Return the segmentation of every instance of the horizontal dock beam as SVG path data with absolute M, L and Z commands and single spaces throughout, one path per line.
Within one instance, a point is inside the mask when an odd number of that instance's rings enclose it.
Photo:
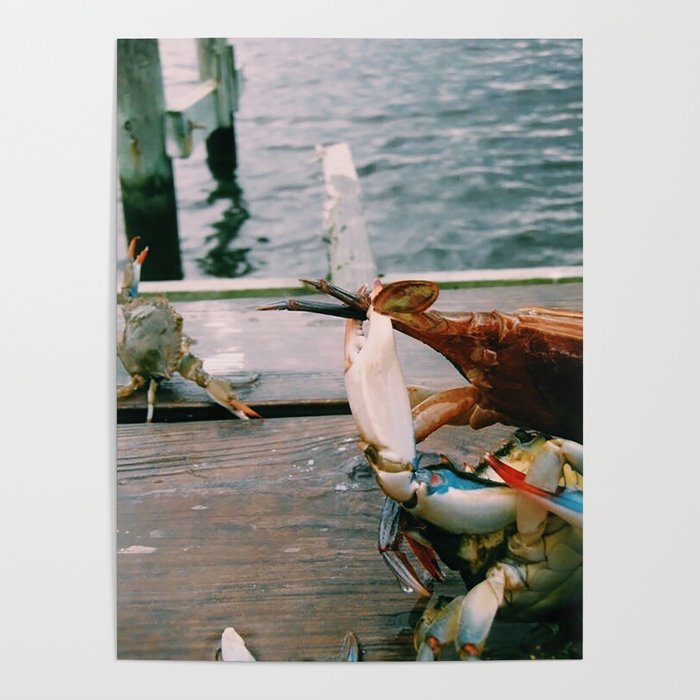
M 581 282 L 583 278 L 583 266 L 549 267 L 448 271 L 397 272 L 378 275 L 382 282 L 387 283 L 405 279 L 430 280 L 445 288 L 452 287 L 501 286 L 521 284 Z M 255 296 L 291 293 L 316 293 L 296 278 L 237 278 L 233 279 L 211 278 L 196 280 L 164 281 L 141 282 L 139 288 L 141 294 L 166 294 L 178 297 L 196 299 Z

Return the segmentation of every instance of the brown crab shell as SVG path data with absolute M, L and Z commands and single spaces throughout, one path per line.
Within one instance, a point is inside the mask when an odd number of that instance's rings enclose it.
M 507 424 L 536 429 L 546 433 L 579 441 L 583 440 L 583 315 L 580 311 L 538 307 L 524 308 L 511 313 L 497 311 L 454 313 L 444 313 L 428 310 L 439 294 L 439 286 L 430 282 L 403 281 L 387 285 L 380 290 L 373 300 L 374 309 L 390 316 L 396 329 L 426 344 L 446 357 L 466 379 L 480 391 L 479 408 L 494 413 L 493 419 Z

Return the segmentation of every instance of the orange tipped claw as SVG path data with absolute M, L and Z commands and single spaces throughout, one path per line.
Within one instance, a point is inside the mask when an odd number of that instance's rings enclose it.
M 135 236 L 131 239 L 128 250 L 129 258 L 132 261 L 135 257 L 136 245 L 139 239 L 140 241 L 140 236 Z
M 139 265 L 143 263 L 147 255 L 149 249 L 146 246 L 137 257 L 136 254 L 136 246 L 141 237 L 139 236 L 135 236 L 131 239 L 128 250 L 129 260 L 134 261 Z
M 255 410 L 250 407 L 244 403 L 240 401 L 231 399 L 228 403 L 231 409 L 239 415 L 239 411 L 240 412 L 251 418 L 263 419 Z

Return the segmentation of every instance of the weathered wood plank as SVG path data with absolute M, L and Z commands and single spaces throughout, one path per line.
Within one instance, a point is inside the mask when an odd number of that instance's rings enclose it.
M 339 409 L 346 401 L 342 377 L 343 320 L 303 313 L 255 311 L 256 307 L 275 300 L 261 298 L 189 302 L 179 302 L 174 305 L 183 317 L 185 332 L 198 341 L 193 349 L 203 359 L 208 373 L 224 375 L 240 385 L 237 394 L 265 415 L 266 409 L 279 409 L 295 401 L 299 406 L 316 404 Z M 527 305 L 545 305 L 575 308 L 582 307 L 582 284 L 565 284 L 455 290 L 443 290 L 435 308 L 447 311 L 464 309 L 485 310 L 496 308 L 510 310 Z M 464 380 L 445 359 L 419 342 L 398 334 L 397 343 L 407 381 L 444 387 L 460 385 Z M 155 420 L 167 419 L 167 410 L 190 406 L 199 417 L 206 417 L 200 412 L 206 408 L 212 416 L 226 417 L 227 412 L 213 402 L 199 387 L 176 376 L 173 380 L 162 384 L 158 391 Z M 117 403 L 121 421 L 128 412 L 145 411 L 145 392 L 141 391 Z M 125 384 L 129 378 L 117 359 L 117 384 Z M 119 334 L 123 326 L 121 311 L 117 309 L 117 329 Z M 257 374 L 260 378 L 252 384 L 239 384 Z
M 256 421 L 215 421 L 178 424 L 122 425 L 117 428 L 117 613 L 119 658 L 213 659 L 223 628 L 234 625 L 257 660 L 334 660 L 348 628 L 357 632 L 366 660 L 412 660 L 411 631 L 424 602 L 402 592 L 376 552 L 376 527 L 382 496 L 355 447 L 356 432 L 351 417 L 318 417 Z M 508 432 L 500 426 L 477 432 L 447 428 L 427 440 L 425 448 L 476 455 L 496 445 Z M 453 573 L 439 593 L 456 594 L 464 589 Z M 498 628 L 517 632 L 517 627 Z
M 369 244 L 360 193 L 360 185 L 349 145 L 345 142 L 318 149 L 323 161 L 323 169 L 327 198 L 324 208 L 324 231 L 329 241 L 330 272 L 331 280 L 339 286 L 354 290 L 362 284 L 370 284 L 377 274 L 376 267 Z

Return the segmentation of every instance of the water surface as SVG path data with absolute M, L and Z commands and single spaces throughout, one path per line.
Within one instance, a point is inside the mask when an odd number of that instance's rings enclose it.
M 244 86 L 236 119 L 239 164 L 235 191 L 219 187 L 206 166 L 202 143 L 189 159 L 175 161 L 183 264 L 187 279 L 214 276 L 325 276 L 328 255 L 322 237 L 323 180 L 321 164 L 314 157 L 315 144 L 350 143 L 360 180 L 371 245 L 380 271 L 452 270 L 582 264 L 582 61 L 580 40 L 428 40 L 232 39 Z M 161 40 L 161 57 L 168 101 L 173 101 L 197 81 L 195 40 Z M 118 237 L 123 257 L 123 231 Z

